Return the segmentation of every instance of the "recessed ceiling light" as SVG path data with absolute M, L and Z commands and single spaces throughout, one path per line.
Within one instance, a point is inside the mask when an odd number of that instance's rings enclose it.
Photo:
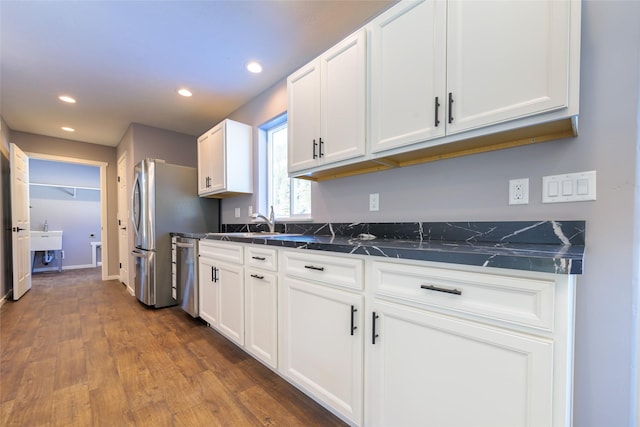
M 247 64 L 247 70 L 253 73 L 258 73 L 262 72 L 262 66 L 257 62 L 254 61 Z
M 73 132 L 76 130 L 73 128 L 64 126 L 60 128 L 63 130 L 69 132 Z
M 187 97 L 191 97 L 192 95 L 192 94 L 188 89 L 182 88 L 183 89 L 179 89 L 178 92 L 181 96 Z
M 69 103 L 76 103 L 76 100 L 69 96 L 63 95 L 58 97 L 61 101 Z

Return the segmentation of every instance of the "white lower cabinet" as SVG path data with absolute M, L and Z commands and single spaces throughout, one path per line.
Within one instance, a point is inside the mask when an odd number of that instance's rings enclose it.
M 281 372 L 290 381 L 354 425 L 362 425 L 363 401 L 363 320 L 364 298 L 360 293 L 339 289 L 319 283 L 294 277 L 285 276 L 283 281 L 282 336 Z M 320 273 L 326 273 L 331 276 L 332 264 L 323 264 L 311 256 L 307 265 L 312 266 L 310 276 L 314 277 Z M 322 257 L 323 262 L 331 258 L 342 259 L 338 257 Z
M 571 426 L 573 308 L 575 279 L 569 276 L 467 267 L 441 267 L 434 263 L 372 261 L 369 265 L 367 304 L 367 342 L 365 352 L 365 426 L 506 426 Z
M 572 419 L 573 324 L 575 291 L 575 276 L 402 260 L 380 260 L 370 257 L 219 242 L 200 242 L 200 315 L 216 329 L 351 425 L 407 427 L 422 426 L 506 426 L 571 426 Z
M 550 426 L 552 421 L 553 363 L 553 341 L 537 338 L 472 322 L 377 300 L 372 306 L 372 316 L 376 316 L 375 323 L 375 344 L 371 341 L 368 351 L 367 389 L 370 393 L 367 399 L 367 426 L 469 426 L 479 427 Z
M 215 260 L 205 256 L 200 255 L 199 260 L 199 316 L 213 327 L 218 326 L 219 296 L 218 287 L 215 278 L 216 271 L 214 266 Z
M 243 267 L 239 265 L 228 264 L 223 262 L 218 262 L 218 275 L 219 301 L 219 321 L 217 327 L 221 333 L 225 335 L 230 339 L 240 345 L 244 345 L 244 280 Z
M 243 246 L 221 243 L 215 243 L 202 240 L 199 245 L 199 257 L 200 317 L 231 340 L 240 345 L 244 345 L 244 291 Z
M 245 268 L 245 349 L 255 357 L 272 368 L 277 368 L 278 355 L 277 340 L 278 336 L 277 331 L 278 310 L 277 303 L 277 296 L 278 278 L 276 273 L 264 271 L 256 268 Z

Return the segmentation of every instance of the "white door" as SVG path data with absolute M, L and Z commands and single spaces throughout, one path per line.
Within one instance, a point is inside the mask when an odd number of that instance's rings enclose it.
M 245 274 L 245 349 L 266 364 L 277 369 L 277 324 L 278 318 L 277 309 L 278 281 L 277 274 L 256 269 L 247 268 Z
M 128 273 L 128 269 L 130 252 L 128 248 L 128 235 L 127 227 L 129 215 L 128 208 L 127 177 L 126 167 L 127 161 L 126 155 L 123 155 L 118 161 L 117 169 L 118 191 L 117 220 L 118 220 L 119 260 L 119 280 L 123 283 L 128 286 L 129 282 Z
M 225 171 L 227 157 L 226 154 L 226 140 L 227 134 L 226 130 L 227 122 L 225 121 L 213 129 L 209 135 L 209 151 L 210 173 L 209 191 L 216 191 L 225 189 L 227 185 L 226 178 L 226 169 Z
M 282 370 L 285 376 L 356 425 L 362 425 L 363 395 L 363 344 L 363 297 L 357 294 L 317 285 L 287 277 L 284 281 L 283 338 Z
M 219 322 L 218 311 L 218 304 L 219 296 L 217 279 L 219 271 L 214 265 L 214 261 L 200 256 L 199 261 L 199 279 L 198 283 L 199 289 L 199 316 L 212 326 L 217 327 Z
M 371 112 L 372 116 L 370 124 L 372 152 L 378 152 L 445 136 L 446 50 L 446 3 L 439 0 L 424 0 L 419 2 L 409 2 L 391 9 L 371 23 Z
M 29 198 L 29 157 L 18 147 L 11 142 L 10 148 L 11 205 L 12 225 L 11 224 L 12 236 L 13 282 L 13 299 L 17 300 L 25 294 L 32 287 L 31 278 L 30 225 Z
M 210 192 L 211 168 L 212 162 L 211 156 L 210 131 L 206 131 L 208 132 L 199 137 L 197 142 L 198 162 L 198 194 L 201 195 L 206 194 Z
M 367 313 L 372 322 L 368 325 L 366 362 L 368 373 L 368 406 L 365 424 L 369 426 L 505 426 L 552 426 L 553 378 L 553 341 L 425 311 L 377 300 Z
M 320 160 L 324 163 L 328 163 L 360 156 L 365 154 L 366 55 L 366 30 L 362 29 L 337 45 L 321 57 L 321 133 L 322 140 L 319 146 Z
M 318 162 L 320 130 L 320 69 L 318 60 L 314 60 L 288 77 L 287 81 L 288 101 L 288 171 L 293 172 L 316 166 Z
M 448 5 L 447 92 L 452 94 L 453 100 L 450 104 L 452 121 L 447 120 L 447 134 L 450 134 L 565 107 L 568 103 L 568 65 L 570 36 L 569 19 L 571 1 L 542 0 L 538 1 L 450 1 Z
M 215 280 L 219 290 L 219 300 L 218 317 L 219 321 L 217 326 L 219 330 L 230 339 L 240 345 L 244 345 L 244 278 L 242 266 L 227 264 L 222 262 L 216 261 L 217 271 L 215 275 Z

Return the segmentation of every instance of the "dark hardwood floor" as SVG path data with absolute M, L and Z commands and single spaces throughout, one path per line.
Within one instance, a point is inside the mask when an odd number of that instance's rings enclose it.
M 264 426 L 340 426 L 345 424 L 210 328 L 175 307 L 156 310 L 145 308 L 117 281 L 101 281 L 99 268 L 35 274 L 33 278 L 33 288 L 18 302 L 7 301 L 0 310 L 0 425 L 5 426 Z

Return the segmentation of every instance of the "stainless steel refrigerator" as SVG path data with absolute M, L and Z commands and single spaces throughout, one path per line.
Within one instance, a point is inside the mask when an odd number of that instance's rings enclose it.
M 137 298 L 146 305 L 157 308 L 171 306 L 179 303 L 172 294 L 171 247 L 171 232 L 186 233 L 215 232 L 219 230 L 220 219 L 219 200 L 197 197 L 197 169 L 189 167 L 167 164 L 160 160 L 146 159 L 136 165 L 132 194 L 131 219 L 135 234 L 135 250 L 131 253 L 135 259 L 135 293 Z

